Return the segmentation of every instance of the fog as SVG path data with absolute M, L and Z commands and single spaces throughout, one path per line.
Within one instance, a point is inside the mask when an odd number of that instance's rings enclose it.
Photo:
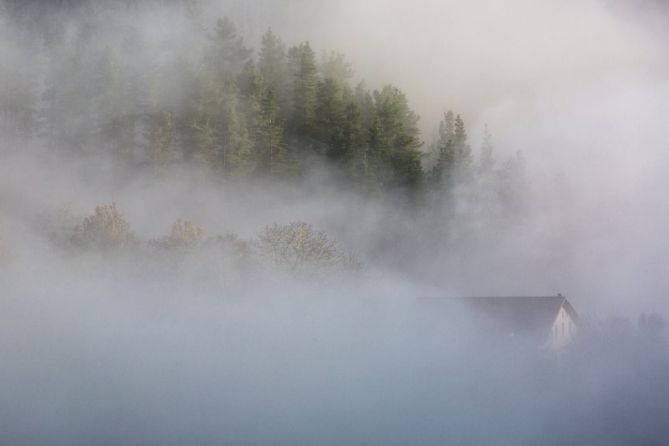
M 399 194 L 363 195 L 353 190 L 325 164 L 315 162 L 299 183 L 226 177 L 195 164 L 175 163 L 158 172 L 143 164 L 130 168 L 99 148 L 100 141 L 79 139 L 54 144 L 44 132 L 24 132 L 16 115 L 0 115 L 0 444 L 664 444 L 669 433 L 664 418 L 668 405 L 669 350 L 663 323 L 650 327 L 637 322 L 641 313 L 669 318 L 669 240 L 662 231 L 668 226 L 669 144 L 665 122 L 669 112 L 668 10 L 662 2 L 582 1 L 389 1 L 211 0 L 199 2 L 78 2 L 4 1 L 0 20 L 0 101 L 12 105 L 27 80 L 40 87 L 35 109 L 46 108 L 49 75 L 63 70 L 79 35 L 90 34 L 82 54 L 102 54 L 122 42 L 133 49 L 123 66 L 140 79 L 158 78 L 156 91 L 134 93 L 153 106 L 182 104 L 188 88 L 188 72 L 177 67 L 196 63 L 207 42 L 197 29 L 211 30 L 217 17 L 231 17 L 257 56 L 261 37 L 269 27 L 290 46 L 308 40 L 318 55 L 330 50 L 343 52 L 354 69 L 353 83 L 363 80 L 372 90 L 397 84 L 419 116 L 425 164 L 444 112 L 451 109 L 463 115 L 476 160 L 486 124 L 492 133 L 497 167 L 521 151 L 524 169 L 517 206 L 506 210 L 485 200 L 485 186 L 448 200 L 430 195 L 417 205 Z M 495 338 L 476 314 L 428 307 L 424 297 L 558 295 L 565 294 L 580 314 L 579 338 L 559 354 L 525 339 Z M 305 221 L 336 243 L 336 260 L 321 269 L 301 264 L 279 265 L 263 250 L 262 237 L 271 226 Z M 77 239 L 96 207 L 115 203 L 132 231 L 131 249 L 96 250 Z M 80 99 L 61 120 L 65 135 L 89 135 L 80 129 L 97 126 L 99 102 L 90 86 L 81 85 Z M 184 242 L 169 233 L 180 218 L 202 229 L 187 248 L 164 245 Z M 104 71 L 99 65 L 83 65 L 59 78 Z M 131 137 L 138 147 L 146 137 L 139 129 Z
M 349 55 L 360 77 L 376 83 L 393 82 L 406 89 L 421 117 L 424 136 L 431 135 L 442 112 L 449 107 L 462 111 L 471 124 L 471 136 L 479 139 L 485 122 L 492 129 L 497 150 L 504 152 L 524 151 L 536 196 L 538 238 L 530 239 L 532 231 L 524 231 L 522 243 L 538 249 L 542 258 L 549 251 L 558 261 L 540 266 L 551 271 L 539 288 L 561 290 L 571 296 L 584 296 L 584 306 L 594 301 L 631 312 L 630 302 L 661 306 L 668 286 L 664 243 L 659 236 L 668 219 L 662 191 L 666 189 L 667 137 L 662 124 L 668 114 L 669 68 L 666 40 L 667 8 L 660 2 L 609 2 L 495 1 L 449 2 L 428 0 L 403 4 L 383 1 L 349 2 L 267 3 L 267 18 L 250 8 L 241 12 L 251 29 L 266 23 L 318 43 L 320 47 L 335 47 Z M 511 263 L 523 263 L 511 278 L 530 269 L 529 277 L 542 273 L 521 260 L 531 253 L 506 252 Z

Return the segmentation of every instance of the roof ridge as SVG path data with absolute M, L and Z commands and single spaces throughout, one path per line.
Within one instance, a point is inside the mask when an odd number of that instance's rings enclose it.
M 533 296 L 529 295 L 521 296 L 506 295 L 500 296 L 438 296 L 425 296 L 420 299 L 555 299 L 559 298 L 566 301 L 568 299 L 564 296 L 560 294 L 556 295 L 551 295 Z

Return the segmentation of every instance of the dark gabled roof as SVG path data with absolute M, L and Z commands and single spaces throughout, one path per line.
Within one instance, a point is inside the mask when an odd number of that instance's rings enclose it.
M 492 327 L 509 333 L 545 336 L 549 334 L 553 323 L 562 307 L 572 318 L 577 323 L 578 317 L 575 311 L 564 296 L 559 295 L 555 296 L 473 297 L 449 298 L 425 298 L 430 304 L 447 307 L 456 307 L 470 312 L 472 316 Z

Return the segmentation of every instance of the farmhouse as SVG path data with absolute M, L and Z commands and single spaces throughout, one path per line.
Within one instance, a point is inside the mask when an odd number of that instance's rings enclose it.
M 579 321 L 578 315 L 566 297 L 559 294 L 555 296 L 501 297 L 481 297 L 426 299 L 434 306 L 444 307 L 444 311 L 464 311 L 485 329 L 496 337 L 507 338 L 520 338 L 532 340 L 542 347 L 556 349 L 563 348 L 572 342 L 577 334 Z

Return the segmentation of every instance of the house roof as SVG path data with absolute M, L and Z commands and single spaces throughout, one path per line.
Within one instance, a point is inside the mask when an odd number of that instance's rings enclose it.
M 430 304 L 440 306 L 453 308 L 453 306 L 466 310 L 479 320 L 487 324 L 487 326 L 510 334 L 547 336 L 561 308 L 565 309 L 572 319 L 577 323 L 578 317 L 574 309 L 563 295 L 555 296 L 534 296 L 490 297 L 440 298 L 429 298 Z

